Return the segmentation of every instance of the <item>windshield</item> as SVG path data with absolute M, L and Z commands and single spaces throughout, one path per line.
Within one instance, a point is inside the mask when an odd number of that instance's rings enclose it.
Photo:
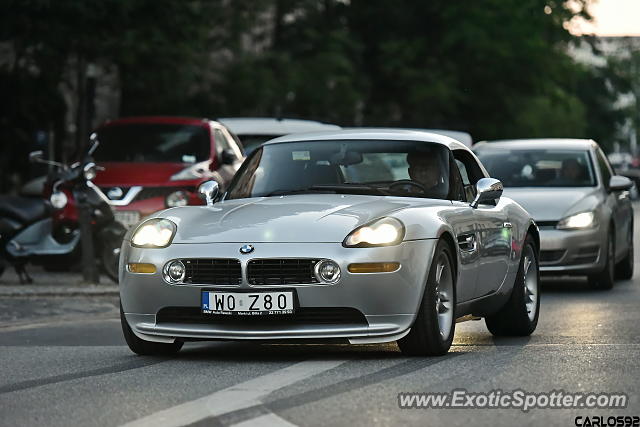
M 207 160 L 210 156 L 210 140 L 206 127 L 172 124 L 120 124 L 103 127 L 97 131 L 98 137 L 101 144 L 100 149 L 96 151 L 96 160 L 104 162 L 157 162 L 194 163 Z
M 316 192 L 397 195 L 416 197 L 447 198 L 449 191 L 449 150 L 444 146 L 433 143 L 412 141 L 349 140 L 345 141 L 311 141 L 275 144 L 269 144 L 258 149 L 245 161 L 230 186 L 227 197 L 231 199 L 264 196 L 272 196 L 296 193 Z
M 476 153 L 492 177 L 499 179 L 505 187 L 587 187 L 596 185 L 592 165 L 588 151 L 584 150 L 517 150 L 488 149 L 477 151 Z

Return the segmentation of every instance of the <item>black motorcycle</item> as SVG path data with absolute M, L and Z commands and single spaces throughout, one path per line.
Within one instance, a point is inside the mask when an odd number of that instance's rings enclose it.
M 82 160 L 69 166 L 48 160 L 43 160 L 42 151 L 31 152 L 30 162 L 48 164 L 56 168 L 48 177 L 44 192 L 45 198 L 37 198 L 17 196 L 0 196 L 0 276 L 8 264 L 13 265 L 21 283 L 31 283 L 32 281 L 25 268 L 27 263 L 42 265 L 48 270 L 68 271 L 81 263 L 81 249 L 80 216 L 83 211 L 88 213 L 89 227 L 95 250 L 96 259 L 108 277 L 117 282 L 120 247 L 126 231 L 125 227 L 116 221 L 108 199 L 92 181 L 96 175 L 97 169 L 92 156 L 99 144 L 94 133 L 91 138 L 88 151 Z

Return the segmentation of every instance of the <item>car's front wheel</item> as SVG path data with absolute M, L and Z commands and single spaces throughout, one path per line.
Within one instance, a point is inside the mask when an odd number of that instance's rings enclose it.
M 634 269 L 634 258 L 633 235 L 633 226 L 629 229 L 628 240 L 628 250 L 627 254 L 620 263 L 616 265 L 616 277 L 623 280 L 629 280 L 632 278 Z
M 451 346 L 455 331 L 455 273 L 451 249 L 446 242 L 440 241 L 437 245 L 420 307 L 419 307 L 416 319 L 408 335 L 398 341 L 399 347 L 404 354 L 414 356 L 437 356 L 446 354 Z
M 120 304 L 120 315 L 121 325 L 126 343 L 133 352 L 139 355 L 161 355 L 166 356 L 175 354 L 180 350 L 184 343 L 177 341 L 173 343 L 162 343 L 147 341 L 141 339 L 133 333 L 127 321 L 122 308 Z
M 591 287 L 596 289 L 609 290 L 613 288 L 615 281 L 615 241 L 613 232 L 610 232 L 607 241 L 605 256 L 606 258 L 604 270 L 592 276 L 588 276 L 588 282 Z
M 529 336 L 535 329 L 538 321 L 540 300 L 539 285 L 539 271 L 536 247 L 532 237 L 528 235 L 525 241 L 519 267 L 510 298 L 504 306 L 495 314 L 485 318 L 486 326 L 494 336 Z

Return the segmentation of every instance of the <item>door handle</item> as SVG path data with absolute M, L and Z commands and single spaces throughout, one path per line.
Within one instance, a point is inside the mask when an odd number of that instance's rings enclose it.
M 513 228 L 513 226 L 511 222 L 504 222 L 503 224 L 503 228 L 505 228 L 509 229 Z
M 476 251 L 477 247 L 477 243 L 476 239 L 475 234 L 465 234 L 463 235 L 459 235 L 457 239 L 458 241 L 458 245 L 461 251 L 467 253 L 472 253 Z

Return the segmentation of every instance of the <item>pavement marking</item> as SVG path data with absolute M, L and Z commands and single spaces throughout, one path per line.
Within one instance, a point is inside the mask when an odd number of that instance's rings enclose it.
M 61 326 L 67 324 L 80 323 L 85 324 L 101 322 L 120 322 L 120 318 L 114 318 L 112 313 L 102 316 L 93 316 L 89 319 L 80 316 L 74 317 L 67 317 L 59 318 L 55 317 L 42 319 L 23 323 L 6 323 L 0 324 L 0 333 L 31 329 L 52 327 Z
M 297 363 L 265 375 L 254 378 L 195 400 L 183 403 L 128 423 L 124 424 L 123 427 L 146 427 L 150 425 L 157 427 L 182 426 L 189 425 L 204 419 L 221 415 L 261 404 L 260 399 L 275 391 L 334 368 L 351 360 L 349 358 L 339 360 L 309 360 Z M 272 416 L 271 420 L 276 420 Z
M 235 424 L 232 424 L 232 427 L 293 427 L 298 425 L 289 422 L 273 413 L 269 413 L 264 415 Z

